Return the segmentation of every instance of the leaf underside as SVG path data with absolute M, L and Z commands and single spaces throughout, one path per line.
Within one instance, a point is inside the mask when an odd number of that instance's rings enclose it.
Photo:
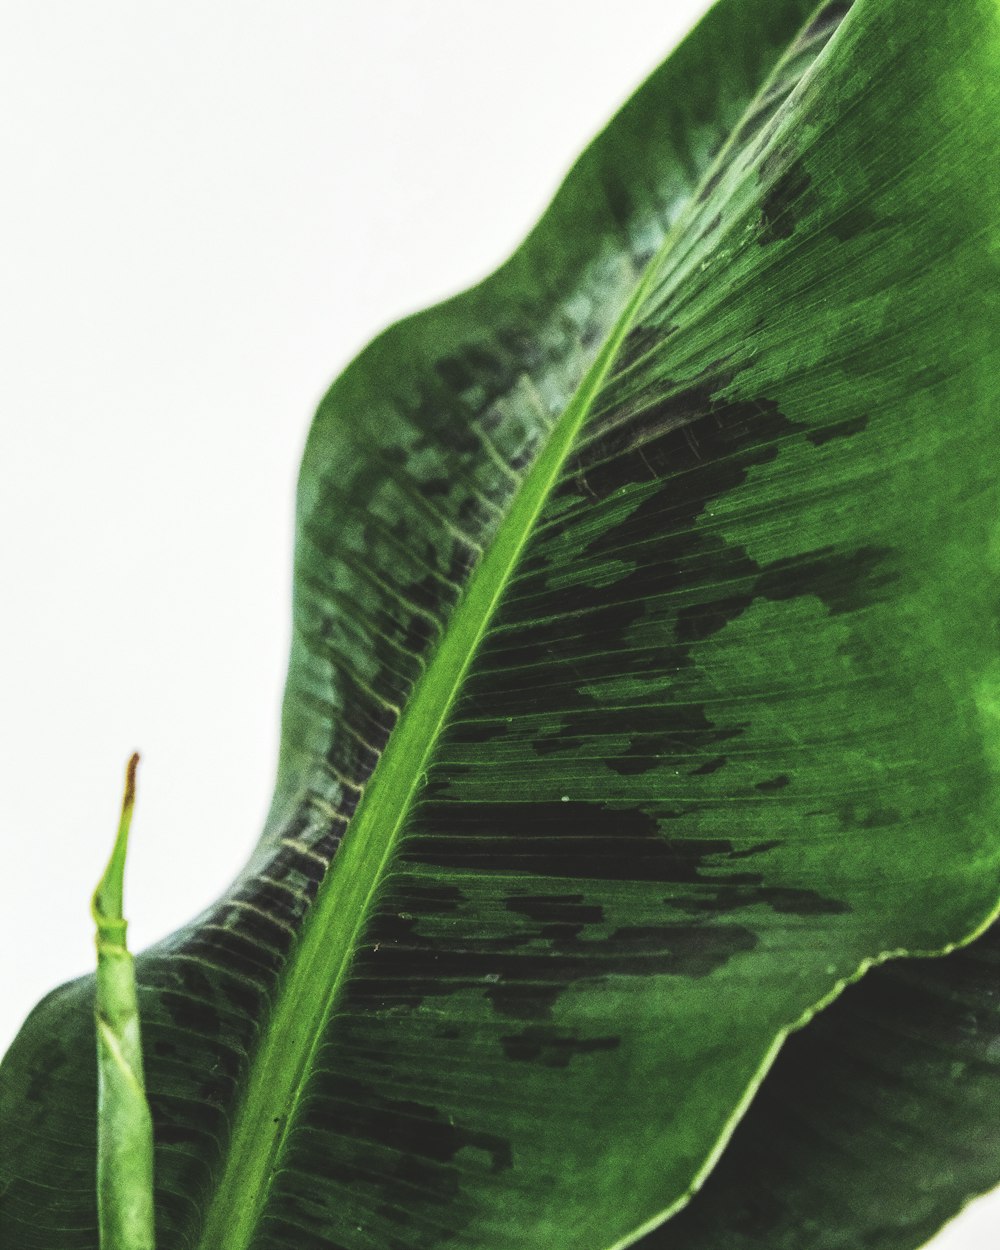
M 997 436 L 999 179 L 995 157 L 1000 19 L 995 0 L 962 0 L 939 14 L 900 0 L 810 6 L 790 0 L 723 0 L 581 158 L 539 226 L 509 263 L 478 288 L 386 331 L 336 381 L 317 413 L 300 475 L 293 640 L 275 804 L 249 865 L 217 905 L 137 960 L 149 1092 L 155 1120 L 159 1246 L 209 1250 L 603 1249 L 625 1244 L 682 1204 L 704 1176 L 787 1034 L 870 964 L 891 953 L 939 951 L 984 927 L 998 902 Z M 24 1248 L 94 1247 L 92 983 L 59 989 L 33 1012 L 4 1063 L 3 1228 Z M 751 1143 L 801 1100 L 808 1135 L 902 1133 L 880 1083 L 879 1042 L 902 1026 L 902 1046 L 886 1043 L 919 1125 L 941 1096 L 937 1060 L 908 1058 L 910 993 L 962 1012 L 951 969 L 978 964 L 990 937 L 938 963 L 911 960 L 873 972 L 794 1039 L 729 1149 L 765 1164 Z M 751 1195 L 724 1162 L 710 1182 L 728 1205 L 719 1225 L 699 1197 L 647 1244 L 846 1246 L 875 1208 L 816 1233 L 855 1180 L 847 1162 L 828 1167 L 821 1144 L 777 1159 L 780 1194 L 756 1166 Z M 996 1172 L 1000 1144 L 983 1129 L 984 1148 L 953 1156 L 961 1175 L 871 1245 L 911 1246 Z M 902 1212 L 934 1149 L 922 1143 L 894 1168 Z M 858 1077 L 857 1130 L 830 1093 Z M 962 1054 L 961 1025 L 939 1024 L 945 1055 Z M 994 1001 L 970 973 L 978 1013 Z M 974 1074 L 995 1092 L 996 1065 Z
M 1000 1184 L 1000 925 L 999 921 L 971 945 L 940 959 L 894 961 L 872 972 L 786 1044 L 712 1174 L 688 1207 L 637 1243 L 640 1250 L 846 1250 L 911 1250 L 922 1245 L 971 1198 Z

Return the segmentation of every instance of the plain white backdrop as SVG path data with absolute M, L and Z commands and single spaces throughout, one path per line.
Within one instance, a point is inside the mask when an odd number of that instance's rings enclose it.
M 300 0 L 224 3 L 49 0 L 44 6 L 2 0 L 0 42 L 3 280 L 0 289 L 0 409 L 3 425 L 0 574 L 4 640 L 0 653 L 0 756 L 3 760 L 0 1051 L 39 996 L 93 963 L 88 901 L 114 837 L 124 760 L 135 747 L 143 752 L 126 892 L 133 949 L 160 938 L 212 900 L 240 867 L 264 820 L 276 757 L 279 702 L 288 648 L 294 476 L 312 410 L 328 383 L 358 349 L 388 322 L 464 287 L 498 264 L 533 223 L 574 156 L 704 9 L 705 0 L 508 0 L 502 7 L 459 0 Z M 934 1242 L 935 1250 L 975 1250 L 996 1244 L 1000 1198 L 978 1202 Z

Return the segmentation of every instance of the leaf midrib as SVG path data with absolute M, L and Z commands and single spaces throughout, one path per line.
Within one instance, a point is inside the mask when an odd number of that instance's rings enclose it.
M 442 729 L 476 651 L 591 408 L 648 293 L 700 190 L 726 161 L 740 127 L 734 126 L 638 279 L 635 290 L 551 432 L 548 441 L 523 480 L 490 545 L 473 572 L 439 646 L 411 694 L 368 783 L 291 954 L 259 1048 L 251 1063 L 245 1094 L 237 1110 L 224 1166 L 208 1206 L 196 1250 L 247 1250 L 265 1207 L 314 1059 L 384 875 Z M 743 115 L 778 73 L 788 53 L 787 47 L 757 86 Z M 348 932 L 337 925 L 340 917 L 355 918 Z M 325 996 L 314 991 L 322 985 L 330 986 Z
M 201 1250 L 246 1250 L 265 1204 L 315 1055 L 384 874 L 438 738 L 473 657 L 580 430 L 645 297 L 656 269 L 655 258 L 646 268 L 619 319 L 553 429 L 545 446 L 527 473 L 489 547 L 472 574 L 439 647 L 415 687 L 366 788 L 329 872 L 303 924 L 301 937 L 287 964 L 281 989 L 250 1071 L 245 1096 L 237 1113 L 224 1168 L 208 1208 L 198 1245 Z M 337 942 L 343 917 L 354 917 L 352 928 Z M 330 985 L 326 995 L 316 994 L 316 987 Z

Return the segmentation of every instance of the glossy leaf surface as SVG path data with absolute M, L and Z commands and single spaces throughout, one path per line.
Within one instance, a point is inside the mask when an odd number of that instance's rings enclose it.
M 480 288 L 387 331 L 334 384 L 313 425 L 300 480 L 294 638 L 277 794 L 262 842 L 233 888 L 214 908 L 138 961 L 148 1079 L 156 1129 L 159 1238 L 163 1247 L 424 1250 L 437 1246 L 574 1250 L 621 1245 L 681 1203 L 706 1172 L 788 1031 L 886 952 L 938 950 L 985 925 L 997 902 L 997 322 L 996 69 L 1000 20 L 995 0 L 965 0 L 936 15 L 899 0 L 826 6 L 729 0 L 717 7 L 589 150 L 522 251 Z M 94 1247 L 91 984 L 57 990 L 32 1016 L 6 1061 L 5 1218 L 25 1247 Z

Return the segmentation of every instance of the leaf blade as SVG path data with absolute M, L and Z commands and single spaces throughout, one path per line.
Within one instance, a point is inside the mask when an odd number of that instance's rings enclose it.
M 381 930 L 366 934 L 351 968 L 351 991 L 333 1020 L 333 1035 L 300 1043 L 320 1059 L 297 1122 L 274 1136 L 289 1142 L 259 1237 L 260 1245 L 587 1244 L 625 1238 L 676 1202 L 698 1176 L 773 1051 L 776 1034 L 896 935 L 882 910 L 852 908 L 859 888 L 838 865 L 832 833 L 839 818 L 861 847 L 861 829 L 897 839 L 875 804 L 836 816 L 813 838 L 826 857 L 799 874 L 788 850 L 779 864 L 759 829 L 762 811 L 791 848 L 809 808 L 781 769 L 750 773 L 788 748 L 781 720 L 801 725 L 804 694 L 772 678 L 791 658 L 776 640 L 790 621 L 820 668 L 831 640 L 874 650 L 862 614 L 886 611 L 884 549 L 822 550 L 822 518 L 810 512 L 811 544 L 778 551 L 760 514 L 773 511 L 805 445 L 825 458 L 824 488 L 862 478 L 843 464 L 868 427 L 828 401 L 819 422 L 783 411 L 828 386 L 829 362 L 817 335 L 808 377 L 796 377 L 775 347 L 796 330 L 793 318 L 816 320 L 811 288 L 821 276 L 838 299 L 846 288 L 821 264 L 771 298 L 769 376 L 745 357 L 757 328 L 745 322 L 753 279 L 773 281 L 777 255 L 812 239 L 811 169 L 789 158 L 730 168 L 687 222 L 663 272 L 672 311 L 693 312 L 679 338 L 654 305 L 595 415 L 595 434 L 538 532 L 548 544 L 541 586 L 530 551 L 459 705 L 400 856 L 377 896 Z M 300 512 L 297 668 L 293 664 L 280 789 L 259 855 L 221 905 L 143 964 L 144 1005 L 158 1054 L 161 1215 L 179 1244 L 191 1244 L 221 1162 L 233 1087 L 245 1078 L 278 973 L 403 701 L 505 503 L 490 439 L 502 434 L 499 462 L 516 474 L 532 457 L 550 407 L 580 362 L 571 345 L 592 330 L 586 312 L 575 311 L 568 334 L 573 363 L 555 382 L 543 370 L 541 402 L 530 368 L 525 382 L 495 379 L 495 360 L 475 337 L 456 355 L 442 326 L 452 313 L 410 323 L 365 355 L 326 401 L 307 453 Z M 666 646 L 640 612 L 636 621 L 609 621 L 611 651 L 582 650 L 576 625 L 544 632 L 565 615 L 593 618 L 602 604 L 586 599 L 612 586 L 617 613 L 651 599 L 627 579 L 658 542 L 679 567 L 684 558 L 668 545 L 682 532 L 701 556 L 728 556 L 673 599 L 669 586 L 652 595 L 672 632 Z M 768 1006 L 743 1023 L 743 1042 L 714 1072 L 727 1092 L 712 1096 L 692 1023 L 734 985 L 750 1001 L 750 986 L 766 982 Z M 631 1011 L 652 1029 L 685 1032 L 689 1054 L 675 1049 L 671 1082 L 683 1125 L 670 1127 L 672 1162 L 668 1176 L 649 1165 L 642 1132 L 651 1142 L 666 1135 L 662 1073 L 628 1032 L 601 1022 Z M 898 932 L 933 946 L 971 924 L 986 905 L 988 853 L 952 882 L 964 901 L 964 919 L 941 907 L 937 889 L 907 881 L 910 905 L 924 891 L 927 923 Z M 666 731 L 653 718 L 656 685 L 693 652 L 727 697 L 713 703 L 689 673 L 670 691 L 677 709 L 713 707 Z M 836 682 L 827 682 L 811 715 L 895 742 L 878 717 L 883 688 L 866 662 L 874 693 L 869 718 L 854 716 Z M 756 738 L 740 760 L 730 746 L 738 734 L 713 738 L 721 717 L 738 730 L 738 705 L 764 690 L 780 712 L 768 726 L 754 708 Z M 431 450 L 454 434 L 456 409 L 484 415 L 480 445 L 455 445 L 451 494 Z M 380 389 L 402 356 L 409 372 L 396 394 L 411 436 L 393 444 L 378 432 L 388 406 Z M 717 781 L 692 782 L 684 797 L 663 771 L 679 753 L 702 779 L 723 771 L 739 837 L 728 837 Z M 806 92 L 791 91 L 752 110 L 756 134 L 775 150 L 775 136 Z M 725 377 L 710 313 L 743 299 L 743 317 L 726 323 L 744 366 Z M 603 549 L 593 585 L 581 583 L 574 546 L 615 530 L 628 552 Z M 844 966 L 795 959 L 796 992 L 786 992 L 789 944 L 825 941 Z M 580 667 L 572 682 L 540 679 L 523 652 L 550 648 L 559 662 Z M 667 478 L 674 495 L 664 514 L 614 492 Z M 572 1132 L 536 1123 L 557 1088 L 574 1109 Z M 900 378 L 869 367 L 866 384 L 880 389 L 878 416 L 898 401 Z M 712 211 L 726 211 L 729 232 L 750 226 L 749 244 L 733 249 L 712 239 Z M 621 689 L 612 673 L 586 668 L 610 655 L 637 667 L 640 682 Z M 586 1198 L 569 1224 L 548 1169 L 562 1157 L 561 1185 Z M 697 500 L 684 487 L 705 474 L 699 456 L 730 477 Z M 653 413 L 643 446 L 615 444 L 622 427 Z M 549 703 L 547 720 L 523 705 L 528 698 L 569 693 L 569 704 Z M 463 792 L 480 834 L 456 826 L 454 801 Z M 464 1032 L 464 1048 L 433 1032 L 443 1015 Z M 861 319 L 849 349 L 874 351 L 871 325 Z M 648 373 L 666 342 L 674 378 Z M 365 651 L 363 623 L 383 634 L 381 650 Z M 571 846 L 573 820 L 587 823 L 589 846 Z M 860 792 L 866 759 L 851 759 L 848 780 Z M 932 511 L 954 519 L 953 499 L 936 495 Z M 814 734 L 813 754 L 837 744 L 832 731 Z M 629 1145 L 599 1152 L 613 1125 Z M 586 518 L 573 496 L 605 497 Z M 525 1106 L 500 1105 L 513 1078 Z M 936 807 L 948 797 L 944 770 L 934 776 Z M 427 975 L 445 957 L 462 957 L 442 978 Z M 489 863 L 495 884 L 477 886 L 473 870 Z M 601 745 L 593 758 L 590 718 L 599 712 Z M 612 1211 L 608 1196 L 628 1192 L 631 1209 Z M 701 515 L 707 497 L 722 508 L 711 526 Z M 331 548 L 327 517 L 337 507 L 338 546 Z M 461 316 L 486 309 L 484 294 L 466 301 Z M 644 251 L 629 231 L 630 272 Z M 969 347 L 948 337 L 948 351 L 967 361 Z M 730 637 L 754 616 L 756 638 Z M 495 406 L 516 392 L 507 425 Z M 642 668 L 636 656 L 660 653 L 660 667 Z M 535 802 L 510 802 L 511 780 Z M 686 425 L 688 432 L 657 448 L 656 439 Z M 750 24 L 754 6 L 724 8 Z M 922 707 L 953 705 L 936 689 Z M 337 493 L 336 474 L 351 473 L 350 488 Z M 962 743 L 977 743 L 980 730 L 960 729 Z M 962 263 L 983 266 L 981 251 L 968 251 Z M 853 238 L 842 212 L 830 225 Z M 635 453 L 620 484 L 621 452 Z M 530 854 L 515 836 L 533 828 Z M 644 810 L 677 799 L 678 812 Z M 599 1088 L 596 1109 L 580 1091 Z M 954 241 L 943 210 L 935 222 Z

